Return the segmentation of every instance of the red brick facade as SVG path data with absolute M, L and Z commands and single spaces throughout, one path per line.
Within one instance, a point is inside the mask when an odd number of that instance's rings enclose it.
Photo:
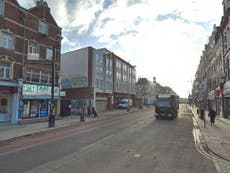
M 20 6 L 17 0 L 3 0 L 5 1 L 0 1 L 2 9 L 0 9 L 0 101 L 6 105 L 0 106 L 0 121 L 10 121 L 13 123 L 17 123 L 17 121 L 27 118 L 38 118 L 49 116 L 51 92 L 48 91 L 51 87 L 53 76 L 52 71 L 53 57 L 54 59 L 54 84 L 56 89 L 58 86 L 60 69 L 61 29 L 57 24 L 51 14 L 47 3 L 42 0 L 36 2 L 36 6 L 27 10 Z M 35 94 L 38 87 L 40 87 L 39 94 Z M 57 95 L 55 99 L 59 99 Z M 40 94 L 44 92 L 46 94 Z
M 0 16 L 0 30 L 13 35 L 13 49 L 7 49 L 0 46 L 0 60 L 5 61 L 11 61 L 13 65 L 12 68 L 13 74 L 11 80 L 15 81 L 19 78 L 24 78 L 24 83 L 26 82 L 25 78 L 25 74 L 28 68 L 41 69 L 50 72 L 51 70 L 51 61 L 45 59 L 46 55 L 46 48 L 48 47 L 52 48 L 55 47 L 55 69 L 57 77 L 60 70 L 60 55 L 61 33 L 61 28 L 58 26 L 50 13 L 50 10 L 46 2 L 38 1 L 35 7 L 27 10 L 19 6 L 18 2 L 15 0 L 5 0 L 3 6 L 4 4 L 4 11 L 3 16 Z M 39 47 L 39 60 L 28 60 L 28 45 L 29 41 L 34 41 L 38 43 Z M 47 35 L 41 34 L 39 31 L 39 20 L 43 19 L 48 25 L 48 31 Z M 55 84 L 57 85 L 58 78 L 57 78 Z

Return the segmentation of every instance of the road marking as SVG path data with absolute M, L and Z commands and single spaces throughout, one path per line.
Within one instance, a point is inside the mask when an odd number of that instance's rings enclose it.
M 142 121 L 138 121 L 137 124 L 144 124 L 146 122 Z
M 133 157 L 136 158 L 140 158 L 142 156 L 139 154 L 134 154 Z
M 201 131 L 199 127 L 198 123 L 195 117 L 192 117 L 193 121 L 193 127 L 194 125 L 193 132 L 194 140 L 196 149 L 206 158 L 214 162 L 214 164 L 218 173 L 222 173 L 222 172 L 219 165 L 221 165 L 229 167 L 230 165 L 230 163 L 214 154 L 210 148 L 209 148 L 204 139 L 202 136 Z M 206 145 L 208 150 L 212 153 L 206 152 L 203 146 L 204 145 Z M 193 110 L 192 109 L 193 114 L 195 114 Z
M 99 140 L 95 142 L 85 146 L 80 149 L 82 152 L 82 150 L 86 150 L 92 147 L 97 144 L 105 141 L 113 137 L 115 135 L 113 134 L 111 135 L 106 137 Z
M 214 156 L 212 156 L 213 161 L 218 173 L 221 173 L 222 172 Z

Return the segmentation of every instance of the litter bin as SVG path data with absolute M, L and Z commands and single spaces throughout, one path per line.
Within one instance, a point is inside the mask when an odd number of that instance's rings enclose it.
M 55 125 L 55 116 L 51 114 L 49 117 L 49 127 L 54 127 Z

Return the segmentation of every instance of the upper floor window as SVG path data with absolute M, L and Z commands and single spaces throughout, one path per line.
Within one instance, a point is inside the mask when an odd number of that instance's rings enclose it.
M 11 73 L 11 63 L 0 61 L 0 78 L 5 79 L 10 79 Z
M 100 54 L 96 53 L 96 64 L 102 66 L 103 64 L 103 58 Z
M 48 35 L 48 24 L 45 22 L 41 20 L 39 22 L 39 32 L 43 34 Z
M 9 33 L 2 31 L 1 36 L 1 47 L 3 47 L 7 49 L 13 49 L 13 35 Z
M 28 47 L 28 60 L 39 60 L 39 47 L 38 43 L 34 41 L 30 41 Z
M 228 29 L 226 32 L 226 38 L 227 50 L 230 46 L 230 31 Z
M 51 48 L 46 48 L 46 59 L 48 60 L 52 60 L 53 58 L 53 49 Z
M 38 49 L 38 43 L 34 42 L 35 41 L 30 41 L 29 44 L 29 53 L 34 54 L 38 53 L 39 52 Z
M 28 69 L 26 73 L 26 81 L 31 83 L 46 84 L 51 84 L 52 80 L 51 77 L 52 79 L 51 73 L 49 72 L 36 69 Z
M 4 2 L 3 1 L 5 0 L 0 0 L 0 16 L 3 16 L 3 10 Z

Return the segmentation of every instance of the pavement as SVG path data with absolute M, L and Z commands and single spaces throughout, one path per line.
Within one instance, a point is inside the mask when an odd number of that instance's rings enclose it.
M 208 116 L 208 111 L 205 111 L 205 114 L 206 124 L 204 127 L 204 121 L 200 119 L 198 114 L 197 113 L 197 108 L 195 107 L 190 107 L 195 118 L 200 128 L 201 132 L 208 147 L 211 152 L 217 156 L 225 160 L 226 161 L 230 162 L 230 119 L 223 118 L 218 115 L 216 117 L 214 126 L 211 126 L 209 117 Z
M 44 121 L 34 122 L 32 119 L 31 122 L 27 120 L 18 124 L 13 125 L 9 124 L 0 124 L 0 143 L 4 142 L 18 138 L 29 135 L 42 132 L 64 127 L 70 126 L 75 124 L 88 122 L 92 121 L 96 121 L 105 118 L 107 118 L 113 115 L 118 115 L 123 114 L 130 112 L 138 111 L 140 109 L 134 108 L 130 109 L 132 110 L 128 111 L 125 109 L 116 109 L 109 111 L 102 112 L 98 112 L 98 116 L 97 118 L 89 117 L 85 117 L 85 122 L 80 122 L 80 116 L 78 115 L 74 115 L 63 117 L 57 116 L 55 122 L 55 127 L 49 128 L 48 125 L 48 118 L 42 120 Z

